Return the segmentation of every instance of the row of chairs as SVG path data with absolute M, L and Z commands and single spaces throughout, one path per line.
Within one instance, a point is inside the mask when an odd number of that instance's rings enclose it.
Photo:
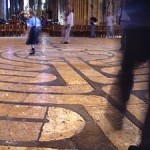
M 26 25 L 18 24 L 0 24 L 0 36 L 21 36 L 22 33 L 23 35 L 26 29 Z
M 0 24 L 0 36 L 20 36 L 24 33 L 26 29 L 26 25 L 18 24 Z M 90 36 L 91 27 L 88 25 L 75 25 L 74 27 L 73 25 L 72 31 L 72 35 L 76 37 L 86 37 Z M 51 36 L 58 36 L 58 37 L 62 35 L 62 31 L 63 27 L 64 26 L 57 24 L 53 25 L 47 25 L 43 26 L 42 30 L 47 33 Z M 96 31 L 96 36 L 99 37 L 105 37 L 106 35 L 106 25 L 104 24 L 99 24 L 101 25 L 97 26 Z M 115 28 L 115 35 L 120 35 L 120 32 L 118 28 Z
M 73 25 L 72 32 L 73 36 L 78 37 L 86 37 L 90 36 L 90 33 L 91 29 L 90 25 L 75 25 L 74 27 Z M 49 34 L 51 36 L 61 36 L 63 27 L 62 25 L 55 24 L 57 25 L 47 25 L 43 26 L 43 32 L 45 32 Z M 106 35 L 106 24 L 101 24 L 97 26 L 96 29 L 96 36 L 99 37 L 105 37 Z M 120 35 L 120 32 L 118 28 L 116 26 L 114 29 L 114 34 L 116 35 Z

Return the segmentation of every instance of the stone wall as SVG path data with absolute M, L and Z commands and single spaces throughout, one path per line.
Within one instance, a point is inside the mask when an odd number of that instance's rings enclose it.
M 82 25 L 89 24 L 89 22 L 91 15 L 93 15 L 97 18 L 98 22 L 98 23 L 106 21 L 105 20 L 107 9 L 107 5 L 104 11 L 103 5 L 104 1 L 104 0 L 74 0 L 70 0 L 71 4 L 72 4 L 75 11 L 75 20 L 76 20 L 75 24 L 76 24 Z M 111 10 L 112 13 L 115 17 L 119 8 L 120 0 L 109 0 L 105 0 L 106 1 L 106 4 L 109 1 L 111 2 L 111 4 L 108 9 L 112 9 Z
M 92 14 L 98 19 L 98 23 L 102 22 L 105 20 L 106 14 L 106 8 L 104 11 L 104 5 L 103 7 L 104 1 L 106 2 L 106 4 L 111 1 L 113 5 L 113 7 L 111 6 L 108 8 L 111 9 L 113 8 L 113 13 L 115 17 L 119 8 L 120 0 L 68 0 L 64 0 L 66 1 L 71 4 L 74 10 L 75 16 L 75 24 L 81 25 L 85 25 L 89 24 L 89 21 Z M 46 8 L 47 10 L 47 17 L 49 12 L 49 18 L 59 18 L 62 13 L 58 11 L 62 11 L 61 7 L 67 7 L 62 5 L 62 4 L 66 5 L 67 4 L 63 2 L 63 3 L 60 1 L 65 1 L 63 0 L 46 0 L 47 4 Z M 8 0 L 1 0 L 0 7 L 0 16 L 6 18 L 7 11 L 6 6 L 6 1 Z M 33 6 L 34 2 L 34 0 L 29 0 L 30 6 L 31 7 Z M 24 4 L 20 2 L 22 1 L 19 1 L 20 5 L 22 5 Z M 15 1 L 11 0 L 12 4 Z M 22 8 L 23 8 L 23 6 L 19 7 Z M 11 6 L 12 10 L 15 10 L 12 8 Z M 58 6 L 59 5 L 61 6 Z

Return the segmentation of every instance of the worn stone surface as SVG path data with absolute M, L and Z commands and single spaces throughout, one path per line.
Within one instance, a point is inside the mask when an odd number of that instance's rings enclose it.
M 90 38 L 71 38 L 71 43 L 67 44 L 61 44 L 61 38 L 42 36 L 42 44 L 36 46 L 36 53 L 33 57 L 29 55 L 30 47 L 25 45 L 26 37 L 9 37 L 0 39 L 0 127 L 0 150 L 67 150 L 76 150 L 127 150 L 130 144 L 139 144 L 141 131 L 140 132 L 138 121 L 143 122 L 147 106 L 147 72 L 148 74 L 147 64 L 141 65 L 140 68 L 135 70 L 135 83 L 127 109 L 130 115 L 126 116 L 122 115 L 113 103 L 118 102 L 116 95 L 117 91 L 112 91 L 112 86 L 115 82 L 115 78 L 120 68 L 120 61 L 123 54 L 119 51 L 120 45 L 120 39 Z M 119 130 L 120 125 L 122 125 L 122 129 Z

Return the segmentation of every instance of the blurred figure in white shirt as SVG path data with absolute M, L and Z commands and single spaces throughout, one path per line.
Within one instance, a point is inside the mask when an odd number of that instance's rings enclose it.
M 68 10 L 68 12 L 66 16 L 66 20 L 64 30 L 65 28 L 64 34 L 65 32 L 64 40 L 64 44 L 68 44 L 70 41 L 70 36 L 71 28 L 73 27 L 74 23 L 74 14 L 71 7 L 69 7 Z
M 106 25 L 107 29 L 105 30 L 107 31 L 106 38 L 112 38 L 114 35 L 114 26 L 115 20 L 113 16 L 112 16 L 110 12 L 108 12 L 106 19 Z

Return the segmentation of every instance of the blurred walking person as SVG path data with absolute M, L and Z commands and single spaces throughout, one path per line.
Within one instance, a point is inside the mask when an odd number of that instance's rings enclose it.
M 30 13 L 30 17 L 32 18 L 29 19 L 28 26 L 28 38 L 26 42 L 27 45 L 31 45 L 31 52 L 28 54 L 33 55 L 35 54 L 35 45 L 39 43 L 40 41 L 40 35 L 42 28 L 41 22 L 39 18 L 36 16 L 36 12 L 35 11 L 31 11 Z
M 119 74 L 118 89 L 119 92 L 118 97 L 119 102 L 120 106 L 120 111 L 124 116 L 128 110 L 126 109 L 130 96 L 134 83 L 134 70 L 136 66 L 136 68 L 141 64 L 146 62 L 150 62 L 150 46 L 149 42 L 150 36 L 150 7 L 150 1 L 144 0 L 125 0 L 124 6 L 123 7 L 126 13 L 130 18 L 124 29 L 126 30 L 126 43 L 121 64 L 121 69 Z M 148 73 L 149 77 L 148 86 L 149 101 L 147 105 L 148 105 L 148 109 L 143 126 L 139 128 L 143 131 L 142 132 L 141 140 L 139 144 L 140 145 L 130 145 L 128 149 L 129 150 L 150 150 L 150 73 Z
M 108 12 L 106 19 L 106 29 L 107 27 L 106 32 L 107 30 L 106 38 L 113 38 L 114 36 L 114 26 L 115 20 L 113 16 L 112 17 L 111 12 Z
M 97 20 L 95 16 L 94 18 L 93 14 L 90 19 L 91 30 L 90 37 L 92 38 L 96 37 L 96 30 Z
M 68 44 L 70 41 L 70 36 L 71 28 L 73 27 L 74 23 L 74 14 L 71 7 L 69 7 L 68 10 L 68 12 L 67 12 L 65 17 L 66 21 L 65 19 L 64 33 L 64 43 L 62 44 Z

